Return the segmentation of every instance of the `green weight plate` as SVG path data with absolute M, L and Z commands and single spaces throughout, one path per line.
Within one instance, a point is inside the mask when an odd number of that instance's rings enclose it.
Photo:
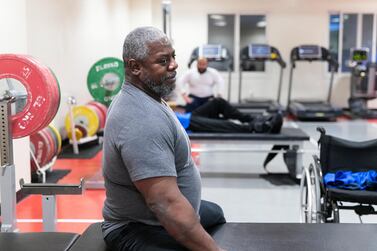
M 124 81 L 124 65 L 122 60 L 116 58 L 108 57 L 109 58 L 104 58 L 96 62 L 90 69 L 87 78 L 87 85 L 90 93 L 95 100 L 105 105 L 109 106 L 111 102 L 115 95 L 119 92 Z

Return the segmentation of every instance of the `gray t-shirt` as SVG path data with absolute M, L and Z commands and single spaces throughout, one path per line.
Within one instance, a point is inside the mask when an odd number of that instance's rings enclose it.
M 139 89 L 129 83 L 125 83 L 117 97 L 113 100 L 108 113 L 104 135 L 103 160 L 103 174 L 105 182 L 106 196 L 103 211 L 104 223 L 102 228 L 105 236 L 114 229 L 130 222 L 139 222 L 151 225 L 160 225 L 159 221 L 147 206 L 142 195 L 136 188 L 132 182 L 152 177 L 171 176 L 177 177 L 177 183 L 179 188 L 198 214 L 201 197 L 201 183 L 199 173 L 191 157 L 190 143 L 187 134 L 178 121 L 174 113 L 166 104 L 158 102 Z

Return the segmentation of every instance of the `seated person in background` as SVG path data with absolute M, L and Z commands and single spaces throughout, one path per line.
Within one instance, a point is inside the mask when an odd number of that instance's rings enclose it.
M 225 100 L 221 98 L 213 98 L 203 105 L 195 109 L 190 113 L 185 113 L 184 107 L 183 109 L 176 108 L 176 114 L 183 127 L 188 131 L 197 132 L 206 132 L 229 133 L 275 133 L 273 134 L 280 133 L 283 122 L 283 116 L 279 113 L 272 115 L 261 115 L 253 116 L 241 112 L 232 106 Z M 236 120 L 240 123 L 233 122 L 229 120 Z
M 211 98 L 215 96 L 220 97 L 220 93 L 223 91 L 224 82 L 222 78 L 217 70 L 208 66 L 208 62 L 206 58 L 199 58 L 197 61 L 197 69 L 189 69 L 178 81 L 178 92 L 181 92 L 182 96 L 186 103 L 186 112 L 190 112 L 204 104 Z M 215 95 L 215 89 L 217 89 L 217 93 Z

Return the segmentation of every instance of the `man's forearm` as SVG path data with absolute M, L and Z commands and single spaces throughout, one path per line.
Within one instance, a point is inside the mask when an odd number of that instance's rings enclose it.
M 204 250 L 202 251 L 211 250 L 221 250 L 209 234 L 202 227 L 198 218 L 189 202 L 182 196 L 181 197 L 167 203 L 161 202 L 149 205 L 152 211 L 153 211 L 161 223 L 172 237 L 190 250 Z

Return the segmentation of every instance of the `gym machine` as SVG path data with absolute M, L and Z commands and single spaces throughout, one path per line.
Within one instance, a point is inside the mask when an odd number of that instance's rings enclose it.
M 280 103 L 281 89 L 282 87 L 283 71 L 286 66 L 286 64 L 282 58 L 280 53 L 278 49 L 272 46 L 265 44 L 250 44 L 243 48 L 240 53 L 240 60 L 239 81 L 238 104 L 232 104 L 243 112 L 252 113 L 263 113 L 267 112 L 269 113 L 284 112 L 284 107 Z M 280 67 L 280 71 L 277 94 L 276 99 L 258 98 L 251 98 L 241 99 L 243 87 L 243 71 L 250 70 L 254 62 L 268 62 L 266 61 L 276 62 Z
M 188 68 L 191 68 L 192 63 L 202 57 L 206 58 L 208 62 L 208 66 L 216 69 L 220 71 L 228 71 L 228 100 L 230 100 L 231 86 L 231 76 L 233 65 L 233 57 L 226 48 L 219 44 L 207 44 L 197 47 L 193 50 L 188 64 Z
M 288 108 L 290 113 L 298 120 L 311 121 L 333 121 L 342 114 L 342 110 L 333 106 L 330 104 L 332 87 L 333 83 L 334 75 L 338 68 L 338 62 L 334 59 L 326 48 L 315 45 L 301 45 L 292 49 L 290 57 L 291 61 L 291 65 L 289 81 L 288 98 Z M 293 73 L 298 61 L 310 62 L 315 61 L 325 61 L 329 64 L 331 71 L 330 81 L 327 98 L 326 100 L 292 100 L 292 91 Z
M 368 109 L 368 101 L 377 98 L 377 82 L 376 73 L 377 67 L 376 63 L 369 62 L 369 48 L 351 48 L 350 54 L 351 56 L 349 63 L 349 65 L 352 69 L 351 73 L 350 92 L 350 97 L 348 100 L 349 110 L 351 114 L 351 117 L 368 118 L 377 118 L 377 110 Z

